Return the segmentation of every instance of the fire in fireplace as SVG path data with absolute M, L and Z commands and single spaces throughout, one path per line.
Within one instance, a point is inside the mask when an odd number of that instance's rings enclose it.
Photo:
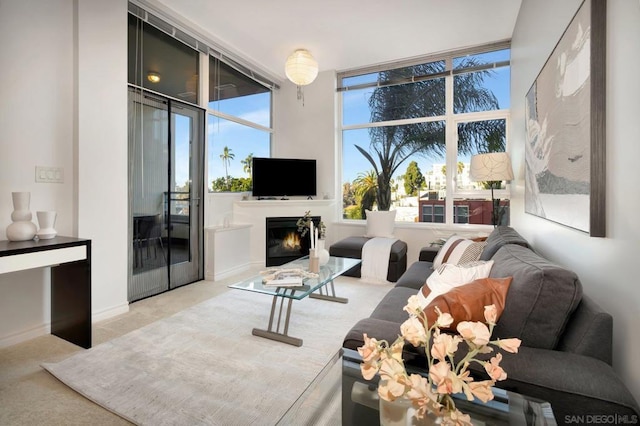
M 303 237 L 298 231 L 296 223 L 300 217 L 266 217 L 266 266 L 278 266 L 309 254 L 310 237 L 308 233 Z M 321 219 L 318 215 L 311 218 L 317 227 Z
M 282 242 L 282 249 L 286 251 L 296 251 L 301 249 L 301 245 L 302 243 L 301 238 L 299 233 L 291 231 L 287 233 Z

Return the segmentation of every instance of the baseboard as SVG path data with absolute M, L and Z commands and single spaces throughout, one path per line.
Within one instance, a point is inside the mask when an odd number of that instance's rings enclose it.
M 37 326 L 16 332 L 6 336 L 0 337 L 0 348 L 3 348 L 17 344 L 45 335 L 50 334 L 51 327 L 51 323 L 45 323 Z
M 92 324 L 111 318 L 115 316 L 123 314 L 129 312 L 129 303 L 125 301 L 125 303 L 96 312 L 92 312 Z
M 0 348 L 3 348 L 17 344 L 45 335 L 50 334 L 51 330 L 51 323 L 47 322 L 33 327 L 10 334 L 6 336 L 0 337 Z M 102 311 L 92 314 L 92 324 L 122 314 L 129 312 L 129 303 L 125 303 L 120 305 L 102 310 Z
M 210 281 L 216 281 L 224 279 L 245 271 L 249 269 L 251 264 L 246 263 L 244 264 L 235 266 L 229 269 L 222 271 L 218 273 L 214 273 L 213 276 L 209 273 L 210 274 L 205 274 L 205 280 Z

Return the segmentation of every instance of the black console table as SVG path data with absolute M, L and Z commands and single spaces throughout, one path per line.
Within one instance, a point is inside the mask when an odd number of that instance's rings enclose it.
M 51 267 L 51 333 L 84 348 L 90 348 L 92 343 L 91 332 L 91 240 L 58 236 L 47 240 L 33 240 L 16 242 L 6 241 L 0 241 L 0 274 L 42 267 Z

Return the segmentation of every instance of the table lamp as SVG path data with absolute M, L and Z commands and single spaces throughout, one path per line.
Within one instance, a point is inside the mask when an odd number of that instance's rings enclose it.
M 509 181 L 514 178 L 510 158 L 507 152 L 495 152 L 493 153 L 485 153 L 472 156 L 470 166 L 470 179 L 476 181 L 481 181 L 486 182 L 490 185 L 492 202 L 492 223 L 494 227 L 498 225 L 499 219 L 499 207 L 500 199 L 494 199 L 494 187 L 502 181 Z

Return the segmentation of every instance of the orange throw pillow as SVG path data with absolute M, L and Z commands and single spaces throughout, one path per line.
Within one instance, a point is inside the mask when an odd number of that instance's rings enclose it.
M 469 283 L 455 288 L 444 294 L 437 296 L 423 311 L 427 316 L 429 325 L 433 324 L 437 319 L 436 306 L 444 313 L 447 312 L 453 317 L 454 321 L 449 328 L 454 330 L 458 323 L 464 321 L 475 321 L 486 322 L 484 315 L 484 307 L 493 304 L 496 306 L 498 320 L 504 310 L 507 293 L 513 277 L 506 278 L 484 278 L 475 280 Z M 422 292 L 427 287 L 426 291 L 430 292 L 425 283 Z

